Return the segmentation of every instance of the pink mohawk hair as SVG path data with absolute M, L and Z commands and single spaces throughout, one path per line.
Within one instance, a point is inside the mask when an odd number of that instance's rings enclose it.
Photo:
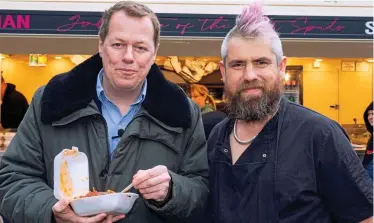
M 245 7 L 244 7 L 240 15 L 236 18 L 236 22 L 235 26 L 229 31 L 224 40 L 221 46 L 221 55 L 224 61 L 228 53 L 228 43 L 232 37 L 240 37 L 248 39 L 253 39 L 262 38 L 268 42 L 276 56 L 277 64 L 281 64 L 280 63 L 283 57 L 283 53 L 282 44 L 278 34 L 275 30 L 269 18 L 266 16 L 264 14 L 263 6 L 260 0 L 255 0 Z
M 264 14 L 263 5 L 257 0 L 243 8 L 241 15 L 238 16 L 236 20 L 236 25 L 239 31 L 240 32 L 246 34 L 246 35 L 255 37 L 260 34 L 261 34 L 265 35 L 274 31 L 272 26 L 269 20 Z

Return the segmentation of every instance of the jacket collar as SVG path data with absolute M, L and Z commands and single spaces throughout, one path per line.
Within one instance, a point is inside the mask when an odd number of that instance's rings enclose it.
M 98 53 L 74 68 L 70 71 L 53 77 L 46 86 L 42 98 L 42 103 L 41 118 L 44 124 L 50 124 L 70 115 L 75 112 L 88 106 L 93 100 L 97 101 L 96 86 L 97 76 L 102 67 L 102 61 L 100 56 Z M 172 127 L 177 127 L 188 128 L 191 124 L 191 116 L 190 103 L 186 95 L 180 87 L 166 80 L 157 65 L 153 64 L 147 76 L 147 95 L 142 105 L 149 114 L 158 120 Z

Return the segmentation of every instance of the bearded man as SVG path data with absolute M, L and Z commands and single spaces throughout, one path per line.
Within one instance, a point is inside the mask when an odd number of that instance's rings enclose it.
M 306 223 L 357 222 L 372 222 L 373 211 L 372 198 L 373 184 L 352 147 L 346 134 L 339 124 L 316 112 L 289 101 L 283 97 L 282 78 L 285 73 L 287 59 L 283 55 L 281 41 L 268 18 L 263 15 L 262 6 L 256 2 L 246 7 L 236 21 L 236 26 L 228 33 L 223 42 L 221 51 L 223 60 L 220 65 L 228 101 L 229 117 L 216 126 L 212 132 L 208 141 L 208 151 L 210 170 L 211 212 L 214 222 L 229 223 L 301 222 Z

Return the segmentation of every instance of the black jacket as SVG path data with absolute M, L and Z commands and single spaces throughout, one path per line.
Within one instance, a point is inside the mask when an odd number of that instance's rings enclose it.
M 363 165 L 365 166 L 370 163 L 373 159 L 373 127 L 369 122 L 368 118 L 368 114 L 369 110 L 373 110 L 373 101 L 366 109 L 363 116 L 367 130 L 368 130 L 371 136 L 370 137 L 367 144 L 366 151 L 363 161 Z
M 212 130 L 208 143 L 208 153 L 210 169 L 211 212 L 213 213 L 214 222 L 227 223 L 237 222 L 244 223 L 261 222 L 272 223 L 276 222 L 283 223 L 298 222 L 307 223 L 328 223 L 337 222 L 342 223 L 359 222 L 373 215 L 373 184 L 352 147 L 346 134 L 339 124 L 311 110 L 283 99 L 278 113 L 265 127 L 239 159 L 236 164 L 232 166 L 229 140 L 229 136 L 232 130 L 234 120 L 228 118 L 221 122 Z
M 18 128 L 18 127 L 24 116 L 28 108 L 28 103 L 24 95 L 18 91 L 16 90 L 16 86 L 12 84 L 8 83 L 7 84 L 7 85 L 4 96 L 3 101 L 1 108 L 1 123 L 4 129 L 5 128 Z
M 203 122 L 206 139 L 208 139 L 211 132 L 214 127 L 228 116 L 224 112 L 218 111 L 212 111 L 214 112 L 210 112 L 203 114 L 202 115 L 202 120 Z

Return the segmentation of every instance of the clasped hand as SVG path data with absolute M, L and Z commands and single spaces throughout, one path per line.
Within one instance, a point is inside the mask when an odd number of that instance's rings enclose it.
M 133 184 L 134 188 L 138 189 L 142 195 L 144 199 L 150 200 L 154 200 L 160 202 L 164 201 L 168 194 L 170 185 L 171 177 L 166 166 L 161 165 L 147 170 L 140 170 L 134 175 L 133 180 Z

